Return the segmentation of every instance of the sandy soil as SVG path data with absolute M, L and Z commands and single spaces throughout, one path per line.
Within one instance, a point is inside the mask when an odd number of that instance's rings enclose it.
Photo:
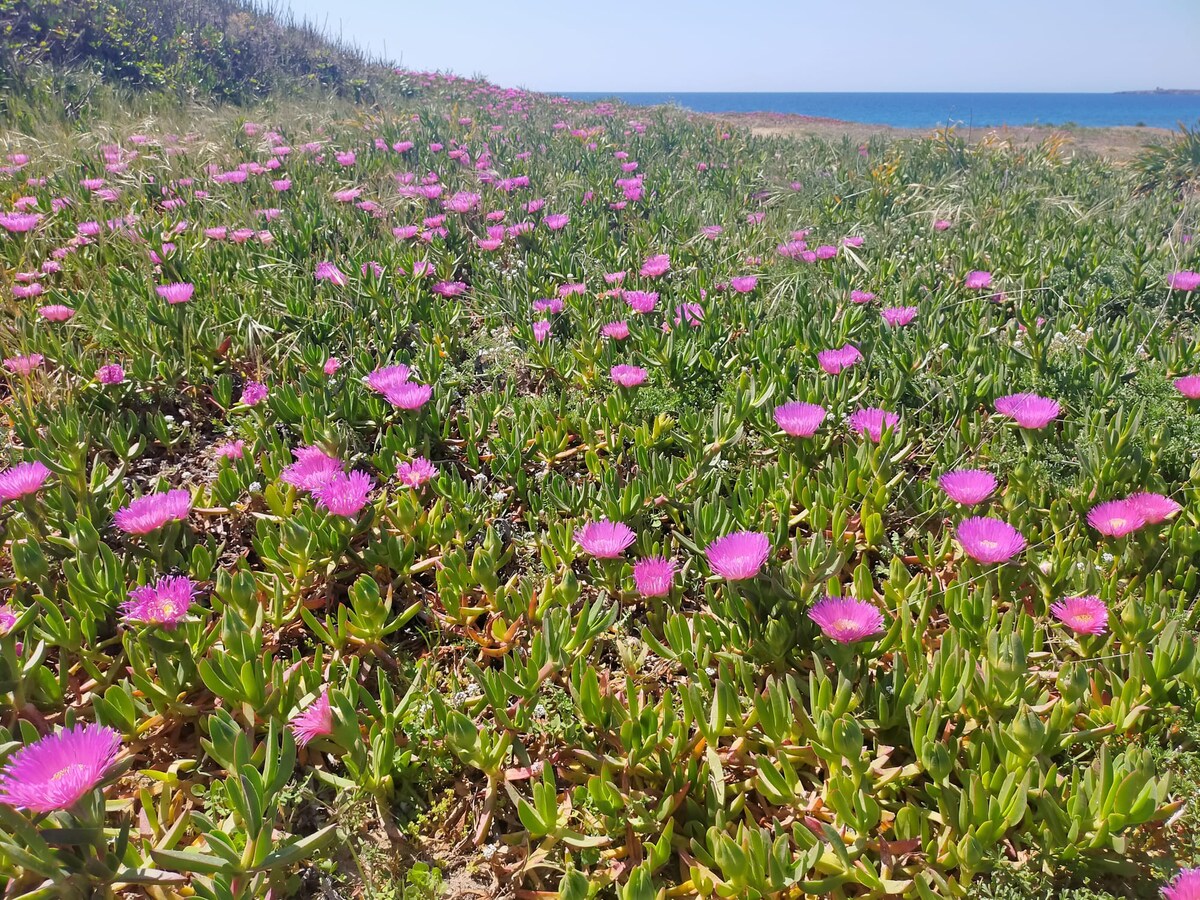
M 1122 163 L 1137 156 L 1146 146 L 1168 141 L 1173 133 L 1168 129 L 1128 126 L 1102 128 L 1026 126 L 994 128 L 959 128 L 955 131 L 973 142 L 985 141 L 1009 143 L 1013 146 L 1037 145 L 1050 138 L 1062 142 L 1062 152 L 1083 151 L 1094 153 Z M 829 139 L 839 139 L 846 134 L 853 141 L 864 141 L 877 134 L 895 138 L 919 138 L 933 134 L 932 130 L 899 128 L 882 125 L 873 125 L 806 116 L 765 113 L 740 114 L 722 114 L 714 117 L 750 128 L 754 134 L 762 136 L 813 136 Z

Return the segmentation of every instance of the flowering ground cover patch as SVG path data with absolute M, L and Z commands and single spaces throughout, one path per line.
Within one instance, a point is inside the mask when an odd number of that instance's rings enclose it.
M 409 866 L 428 892 L 439 868 L 460 897 L 951 897 L 988 889 L 992 871 L 1034 872 L 1052 886 L 1093 878 L 1120 896 L 1198 897 L 1195 744 L 1200 718 L 1200 443 L 1198 202 L 1172 185 L 1151 189 L 1099 160 L 967 145 L 954 136 L 862 146 L 759 137 L 674 111 L 577 104 L 450 76 L 408 74 L 412 95 L 380 108 L 338 104 L 190 113 L 3 134 L 0 322 L 0 873 L 6 898 L 396 896 Z

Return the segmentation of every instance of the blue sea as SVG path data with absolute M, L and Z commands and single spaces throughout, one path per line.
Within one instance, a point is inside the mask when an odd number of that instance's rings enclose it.
M 710 113 L 745 112 L 787 113 L 901 127 L 927 128 L 960 123 L 965 126 L 1065 125 L 1096 126 L 1139 125 L 1174 128 L 1181 122 L 1194 127 L 1200 120 L 1200 95 L 1088 93 L 727 93 L 573 92 L 564 96 L 589 101 L 617 98 L 633 105 L 675 104 L 694 111 Z

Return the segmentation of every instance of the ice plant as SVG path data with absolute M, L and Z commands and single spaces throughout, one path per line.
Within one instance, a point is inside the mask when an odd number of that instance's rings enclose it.
M 243 388 L 240 401 L 244 405 L 253 407 L 262 402 L 268 396 L 268 390 L 265 385 L 255 381 L 247 381 Z
M 956 531 L 957 538 L 965 553 L 973 559 L 986 564 L 994 564 L 1007 562 L 1025 549 L 1027 541 L 1016 528 L 1001 520 L 988 517 L 973 517 L 960 522 Z
M 1123 537 L 1145 526 L 1147 521 L 1143 513 L 1127 500 L 1115 500 L 1101 503 L 1092 508 L 1087 515 L 1087 520 L 1090 526 L 1106 536 L 1115 537 Z
M 1200 399 L 1200 375 L 1187 375 L 1175 379 L 1173 383 L 1175 388 L 1185 397 L 1189 399 Z
M 638 561 L 633 568 L 633 574 L 636 590 L 643 597 L 657 597 L 669 595 L 677 565 L 671 559 L 659 557 L 650 557 Z
M 1184 292 L 1190 292 L 1200 288 L 1200 272 L 1186 270 L 1174 272 L 1168 276 L 1168 286 L 1173 290 Z
M 1060 414 L 1061 408 L 1057 401 L 1031 393 L 1017 393 L 997 398 L 994 404 L 996 412 L 1013 419 L 1022 428 L 1036 430 L 1045 427 Z
M 332 713 L 328 689 L 324 689 L 316 700 L 290 720 L 289 727 L 293 734 L 298 745 L 302 747 L 306 746 L 315 738 L 331 734 L 333 726 Z
M 861 352 L 851 344 L 847 344 L 840 348 L 829 349 L 818 352 L 817 357 L 820 366 L 827 374 L 836 375 L 860 362 L 863 358 Z
M 121 734 L 114 729 L 94 724 L 77 724 L 45 736 L 35 742 L 19 749 L 8 759 L 0 776 L 0 802 L 16 808 L 39 814 L 69 809 L 100 785 L 115 764 L 121 747 Z
M 747 531 L 739 531 L 721 537 L 709 544 L 705 552 L 710 567 L 715 573 L 728 580 L 734 581 L 752 579 L 760 572 L 770 553 L 770 541 L 766 534 Z
M 620 364 L 612 367 L 610 371 L 610 377 L 617 384 L 623 387 L 630 388 L 639 386 L 644 383 L 648 375 L 647 371 L 643 368 L 636 366 L 624 364 Z
M 438 472 L 435 466 L 424 457 L 418 456 L 410 462 L 406 461 L 399 464 L 397 468 L 397 477 L 401 484 L 413 488 L 417 488 L 436 477 Z
M 901 419 L 898 414 L 879 408 L 863 408 L 856 411 L 849 416 L 847 422 L 852 431 L 860 435 L 865 435 L 872 441 L 878 443 L 881 439 L 885 429 L 894 429 Z
M 884 618 L 879 609 L 872 603 L 847 597 L 828 596 L 814 604 L 808 613 L 809 618 L 820 627 L 825 636 L 839 643 L 848 644 L 873 636 L 884 630 Z
M 1162 889 L 1163 900 L 1200 900 L 1200 867 L 1182 869 L 1169 884 Z
M 881 316 L 889 327 L 902 327 L 911 323 L 915 318 L 919 309 L 914 306 L 907 306 L 905 307 L 894 307 L 886 308 L 881 310 Z
M 623 320 L 610 322 L 605 324 L 600 330 L 602 336 L 615 340 L 623 340 L 629 336 L 629 326 L 627 322 Z
M 1094 595 L 1065 598 L 1051 605 L 1051 613 L 1061 622 L 1078 634 L 1098 635 L 1107 631 L 1108 609 L 1103 600 Z
M 156 286 L 155 290 L 157 294 L 169 304 L 173 305 L 187 303 L 192 299 L 194 292 L 194 284 L 176 282 Z
M 938 484 L 950 499 L 957 503 L 968 506 L 978 505 L 988 499 L 997 488 L 997 480 L 991 472 L 975 469 L 960 469 L 947 472 L 940 476 Z
M 43 485 L 51 473 L 48 468 L 39 461 L 21 463 L 0 472 L 0 504 L 35 494 Z
M 1183 509 L 1180 504 L 1166 496 L 1151 492 L 1139 492 L 1127 497 L 1125 502 L 1143 517 L 1147 524 L 1158 524 Z
M 18 611 L 7 603 L 5 604 L 0 604 L 0 638 L 11 633 L 17 622 L 18 618 Z
M 314 276 L 318 281 L 327 281 L 336 286 L 341 287 L 348 285 L 348 277 L 333 263 L 328 261 L 324 261 L 317 264 L 315 269 Z
M 654 278 L 664 275 L 670 268 L 670 258 L 668 254 L 659 254 L 648 257 L 643 263 L 640 270 L 641 277 Z
M 4 366 L 15 374 L 26 376 L 30 374 L 35 369 L 41 366 L 45 358 L 40 354 L 35 353 L 27 355 L 20 355 L 4 359 Z
M 793 401 L 776 407 L 774 411 L 774 419 L 779 428 L 787 434 L 796 437 L 810 438 L 814 435 L 824 420 L 828 411 L 820 405 L 797 401 Z
M 125 378 L 125 373 L 122 367 L 117 364 L 107 364 L 99 368 L 96 373 L 96 377 L 100 384 L 111 385 L 122 383 Z
M 355 470 L 347 475 L 339 471 L 333 474 L 321 484 L 312 490 L 312 494 L 319 506 L 338 516 L 347 517 L 357 515 L 366 504 L 374 482 L 367 473 Z
M 195 585 L 189 578 L 181 576 L 163 576 L 152 585 L 139 586 L 129 593 L 130 599 L 122 603 L 121 607 L 127 621 L 134 623 L 158 625 L 172 631 L 186 618 L 197 590 Z
M 852 290 L 850 296 L 851 301 L 860 305 L 867 304 L 874 300 L 876 296 L 874 293 L 860 290 Z
M 964 284 L 967 289 L 978 290 L 987 289 L 992 283 L 993 277 L 991 272 L 976 270 L 969 273 L 965 279 Z
M 334 375 L 338 371 L 342 364 L 340 360 L 336 357 L 330 356 L 323 365 L 322 370 L 325 375 L 330 376 Z
M 391 405 L 404 410 L 417 410 L 432 398 L 432 386 L 427 384 L 420 384 L 413 382 L 404 382 L 390 387 L 383 392 L 384 397 Z
M 750 275 L 748 276 L 737 276 L 730 279 L 729 283 L 730 289 L 737 293 L 749 293 L 753 291 L 757 285 L 758 280 L 757 276 Z
M 335 475 L 342 472 L 342 462 L 336 457 L 328 454 L 318 447 L 312 446 L 301 446 L 293 451 L 296 461 L 284 468 L 280 475 L 280 480 L 304 491 L 314 491 Z
M 214 449 L 214 455 L 218 458 L 230 459 L 230 460 L 243 458 L 244 450 L 244 440 L 236 440 L 217 445 Z
M 181 489 L 174 489 L 163 493 L 151 494 L 133 500 L 126 506 L 119 509 L 115 515 L 115 524 L 121 530 L 129 534 L 147 534 L 171 522 L 184 520 L 188 517 L 191 507 L 191 495 L 189 491 Z
M 38 311 L 40 316 L 48 321 L 55 322 L 63 322 L 68 320 L 74 316 L 76 311 L 72 308 L 68 306 L 60 304 L 54 304 L 41 307 Z
M 576 541 L 586 554 L 601 559 L 612 559 L 621 556 L 636 538 L 635 532 L 623 523 L 600 519 L 599 521 L 591 522 L 576 530 L 574 536 Z

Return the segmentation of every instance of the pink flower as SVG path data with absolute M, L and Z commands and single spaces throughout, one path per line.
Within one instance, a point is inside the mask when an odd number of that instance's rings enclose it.
M 623 320 L 618 320 L 604 325 L 600 330 L 600 334 L 605 337 L 615 340 L 623 340 L 629 336 L 629 327 L 627 322 Z
M 1140 492 L 1127 497 L 1125 502 L 1142 515 L 1147 524 L 1158 524 L 1181 510 L 1181 505 L 1175 501 L 1161 494 L 1149 492 Z
M 704 313 L 703 309 L 699 304 L 691 303 L 685 303 L 676 307 L 676 309 L 673 319 L 674 325 L 679 325 L 685 322 L 692 327 L 698 327 L 702 324 Z
M 421 228 L 416 225 L 408 225 L 393 228 L 392 232 L 395 237 L 401 240 L 406 240 L 417 236 Z
M 711 240 L 715 240 L 722 234 L 724 229 L 720 226 L 713 225 L 711 226 L 705 226 L 701 227 L 700 231 L 703 236 Z
M 354 165 L 356 161 L 356 155 L 354 151 L 335 152 L 335 158 L 339 165 L 345 167 L 349 167 Z
M 48 468 L 39 461 L 21 463 L 0 472 L 0 504 L 32 495 L 39 491 L 51 473 Z
M 730 278 L 729 287 L 735 292 L 740 293 L 747 293 L 751 292 L 755 289 L 758 280 L 757 276 L 750 275 L 748 276 L 739 276 Z
M 861 236 L 848 236 L 843 238 L 841 242 L 843 246 L 854 248 L 862 247 L 864 243 L 864 238 Z
M 885 308 L 881 310 L 881 316 L 889 327 L 902 327 L 911 323 L 917 314 L 918 308 L 914 306 L 908 306 L 906 307 L 897 307 Z
M 1026 539 L 1012 526 L 1002 520 L 986 517 L 973 517 L 960 522 L 957 528 L 957 538 L 965 553 L 973 559 L 982 563 L 993 564 L 1007 562 L 1026 548 Z
M 377 368 L 368 375 L 366 380 L 369 387 L 376 392 L 384 394 L 408 382 L 411 372 L 408 366 L 403 364 Z
M 861 352 L 851 344 L 847 344 L 840 348 L 820 351 L 817 356 L 820 367 L 828 374 L 836 375 L 848 368 L 855 365 L 863 359 Z
M 245 405 L 253 407 L 262 402 L 268 395 L 268 390 L 265 385 L 255 381 L 247 381 L 244 386 L 241 395 L 240 402 Z
M 705 550 L 710 567 L 715 573 L 728 580 L 735 581 L 753 578 L 760 572 L 770 553 L 770 542 L 766 534 L 746 531 L 738 531 L 714 540 Z
M 288 178 L 272 180 L 272 188 L 277 192 L 285 192 L 290 190 L 292 186 L 292 181 Z
M 949 229 L 953 225 L 949 220 L 936 220 L 933 226 L 935 230 L 941 232 Z
M 899 422 L 899 415 L 879 408 L 862 408 L 851 414 L 847 420 L 851 430 L 858 434 L 868 436 L 870 440 L 877 443 L 881 440 L 884 429 L 893 429 Z
M 47 813 L 72 807 L 101 783 L 115 764 L 121 747 L 121 735 L 114 729 L 93 724 L 79 724 L 50 734 L 18 750 L 8 759 L 0 776 L 0 803 L 37 813 Z
M 659 294 L 656 292 L 651 292 L 636 290 L 626 290 L 623 295 L 623 299 L 632 310 L 640 314 L 644 314 L 653 310 L 658 300 Z
M 605 273 L 603 275 L 604 281 L 609 284 L 618 284 L 623 282 L 626 276 L 626 271 L 617 271 L 619 272 Z
M 1185 397 L 1189 399 L 1200 399 L 1200 375 L 1187 375 L 1175 379 L 1173 383 L 1176 389 Z
M 1104 633 L 1107 629 L 1108 610 L 1106 604 L 1097 595 L 1068 597 L 1051 605 L 1051 612 L 1057 619 L 1077 633 L 1095 635 Z
M 244 440 L 236 440 L 217 445 L 214 449 L 214 455 L 218 458 L 230 459 L 230 460 L 243 458 L 244 448 Z
M 1143 513 L 1127 500 L 1116 500 L 1101 503 L 1092 508 L 1087 515 L 1089 525 L 1104 535 L 1112 537 L 1123 537 L 1145 526 L 1147 521 Z
M 382 392 L 388 402 L 399 409 L 410 410 L 418 409 L 430 400 L 432 393 L 432 386 L 427 384 L 420 384 L 413 382 L 405 382 L 395 385 Z
M 439 282 L 433 285 L 431 289 L 433 293 L 446 297 L 457 297 L 464 293 L 468 287 L 466 283 L 459 281 L 452 281 L 450 282 Z
M 329 357 L 325 362 L 323 366 L 323 371 L 325 375 L 330 376 L 335 375 L 341 366 L 341 361 L 336 357 Z
M 1185 292 L 1195 291 L 1200 285 L 1200 272 L 1190 271 L 1179 271 L 1171 274 L 1168 278 L 1168 286 L 1173 290 Z
M 1162 889 L 1163 900 L 1200 900 L 1200 867 L 1187 869 L 1182 869 L 1169 885 Z
M 337 457 L 327 454 L 317 446 L 302 446 L 293 451 L 296 461 L 284 468 L 280 475 L 280 480 L 304 491 L 314 491 L 336 474 L 341 474 L 342 464 Z
M 796 401 L 777 406 L 774 411 L 774 419 L 779 428 L 790 436 L 809 438 L 815 434 L 827 415 L 827 410 L 819 405 Z
M 19 375 L 26 376 L 41 365 L 44 360 L 43 355 L 34 353 L 24 356 L 18 356 L 4 359 L 4 366 L 14 373 Z
M 871 292 L 859 290 L 852 290 L 850 297 L 851 301 L 857 304 L 866 304 L 875 299 L 876 295 Z
M 430 461 L 419 455 L 410 462 L 403 462 L 399 464 L 396 475 L 401 484 L 413 488 L 418 488 L 438 475 L 437 470 Z
M 26 299 L 39 296 L 44 292 L 44 287 L 38 283 L 25 285 L 17 284 L 13 285 L 12 289 L 13 297 L 17 299 Z
M 18 611 L 8 604 L 2 604 L 0 607 L 0 637 L 4 636 L 11 633 L 17 622 L 18 616 Z
M 884 630 L 884 619 L 882 613 L 872 603 L 851 598 L 828 596 L 814 604 L 808 613 L 809 618 L 820 627 L 825 636 L 839 643 L 848 644 L 873 636 Z
M 644 383 L 648 375 L 647 371 L 640 367 L 622 364 L 611 367 L 610 376 L 614 382 L 623 387 L 630 388 L 636 387 Z
M 636 589 L 643 597 L 657 597 L 669 595 L 672 586 L 676 565 L 673 560 L 659 557 L 650 557 L 638 561 L 633 568 L 633 573 Z
M 356 516 L 366 504 L 374 482 L 367 473 L 355 470 L 347 475 L 339 471 L 334 473 L 311 492 L 319 505 L 335 515 L 346 517 Z
M 158 529 L 170 522 L 185 520 L 189 515 L 192 502 L 190 492 L 183 489 L 175 489 L 163 493 L 146 495 L 132 501 L 115 513 L 115 524 L 121 530 L 129 534 L 146 534 Z
M 951 500 L 962 505 L 973 506 L 981 503 L 988 499 L 997 487 L 997 481 L 994 475 L 987 471 L 975 469 L 960 469 L 946 472 L 939 479 L 939 485 Z
M 110 385 L 122 383 L 125 378 L 125 373 L 122 367 L 117 364 L 109 364 L 101 367 L 97 370 L 96 376 L 99 383 L 106 385 Z
M 831 245 L 823 245 L 817 247 L 815 254 L 816 258 L 822 260 L 827 260 L 836 257 L 838 252 L 838 248 Z
M 554 214 L 543 217 L 543 222 L 550 230 L 555 231 L 563 228 L 569 223 L 569 216 L 566 214 Z
M 68 320 L 75 315 L 75 309 L 65 305 L 57 304 L 42 307 L 38 309 L 39 314 L 45 319 L 52 322 L 63 322 Z
M 157 294 L 169 304 L 181 304 L 190 301 L 194 292 L 194 285 L 190 283 L 169 283 L 156 286 L 155 290 Z
M 333 728 L 332 713 L 328 689 L 324 689 L 316 700 L 290 720 L 289 727 L 300 747 L 304 747 L 317 737 L 331 734 Z
M 533 323 L 532 328 L 533 334 L 537 343 L 542 343 L 550 333 L 552 326 L 549 320 L 543 319 Z
M 347 276 L 339 270 L 337 266 L 331 262 L 325 261 L 317 264 L 314 275 L 317 281 L 327 281 L 339 287 L 347 286 L 348 282 Z
M 645 260 L 640 270 L 641 277 L 653 278 L 662 276 L 668 272 L 670 268 L 670 258 L 668 254 L 660 254 L 651 256 Z
M 595 522 L 589 522 L 575 532 L 575 539 L 585 553 L 600 559 L 610 559 L 619 557 L 636 540 L 635 532 L 625 524 L 602 519 Z
M 969 273 L 966 277 L 964 282 L 965 288 L 976 290 L 980 290 L 988 288 L 992 283 L 993 277 L 991 272 L 977 270 Z
M 11 233 L 22 233 L 30 231 L 37 227 L 43 217 L 39 214 L 2 213 L 0 217 L 0 227 Z
M 1060 414 L 1060 406 L 1058 402 L 1032 393 L 1019 393 L 998 397 L 994 404 L 997 413 L 1014 419 L 1020 427 L 1034 430 L 1043 428 Z
M 123 602 L 121 606 L 128 622 L 159 625 L 168 630 L 174 630 L 187 616 L 197 589 L 189 578 L 181 576 L 163 576 L 153 585 L 143 585 L 130 592 L 128 601 Z

